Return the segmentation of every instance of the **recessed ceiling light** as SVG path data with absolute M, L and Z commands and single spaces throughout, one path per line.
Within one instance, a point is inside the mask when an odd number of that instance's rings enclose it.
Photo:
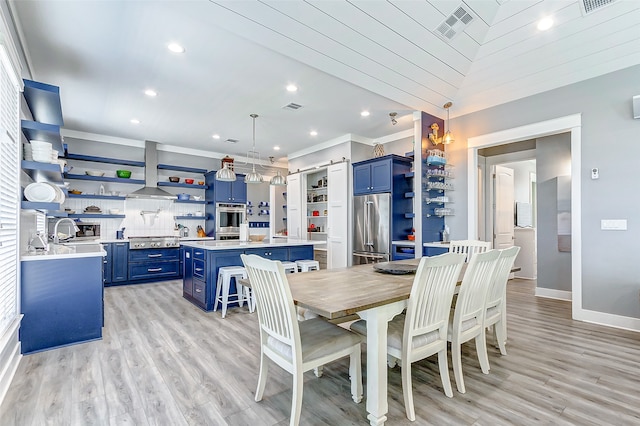
M 287 91 L 291 92 L 295 92 L 299 89 L 298 88 L 297 86 L 293 84 L 289 84 L 286 88 Z
M 220 139 L 220 135 L 216 134 L 212 135 L 212 138 L 218 140 L 216 139 Z
M 177 43 L 169 43 L 167 46 L 167 47 L 171 52 L 178 53 L 184 53 L 185 51 L 184 47 L 183 47 Z
M 140 121 L 139 120 L 134 118 L 135 119 L 131 119 L 130 122 L 133 124 L 140 124 Z
M 366 110 L 365 110 L 361 112 L 361 116 L 364 117 L 366 117 L 370 115 L 370 112 Z
M 317 131 L 310 131 L 310 135 L 313 136 L 317 136 L 318 132 L 317 134 Z
M 280 148 L 279 146 L 274 146 L 273 149 L 277 151 L 281 149 Z
M 552 27 L 554 22 L 552 18 L 550 17 L 545 17 L 540 20 L 537 25 L 538 30 L 542 31 L 546 31 Z
M 157 92 L 151 89 L 146 89 L 144 93 L 148 96 L 151 97 L 155 97 L 157 96 Z

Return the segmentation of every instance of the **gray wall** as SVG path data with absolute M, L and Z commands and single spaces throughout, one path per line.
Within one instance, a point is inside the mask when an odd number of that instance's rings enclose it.
M 584 309 L 636 318 L 640 318 L 640 263 L 637 259 L 637 246 L 640 235 L 639 222 L 640 200 L 638 196 L 637 172 L 640 155 L 640 120 L 634 120 L 632 114 L 632 96 L 640 94 L 640 65 L 602 76 L 456 118 L 451 120 L 451 128 L 456 136 L 456 142 L 447 147 L 451 163 L 456 165 L 456 211 L 464 212 L 448 219 L 456 233 L 451 238 L 467 238 L 467 190 L 467 138 L 578 113 L 582 115 L 581 170 L 572 171 L 573 179 L 580 179 L 582 187 L 582 288 Z M 628 231 L 600 231 L 600 219 L 628 219 Z M 590 172 L 591 167 L 600 167 L 600 180 L 591 180 Z
M 562 190 L 560 176 L 567 176 L 567 164 L 571 163 L 570 136 L 569 132 L 537 139 L 536 148 L 537 202 L 537 218 L 538 222 L 537 235 L 538 271 L 537 286 L 544 288 L 571 291 L 571 253 L 558 251 L 558 209 L 567 207 L 558 205 L 559 196 L 567 192 Z

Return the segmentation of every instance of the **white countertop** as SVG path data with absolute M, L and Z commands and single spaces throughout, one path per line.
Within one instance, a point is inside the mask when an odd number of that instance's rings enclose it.
M 75 240 L 70 240 L 69 242 L 64 244 L 84 245 L 91 244 L 114 243 L 125 242 L 129 242 L 128 238 L 123 239 L 109 238 L 101 238 L 99 239 Z M 183 242 L 186 241 L 211 241 L 216 239 L 213 237 L 206 237 L 202 238 L 196 237 L 178 237 L 179 241 Z
M 423 247 L 435 247 L 448 248 L 449 242 L 441 242 L 435 241 L 437 242 L 427 242 L 423 243 Z M 404 240 L 394 240 L 393 242 L 392 240 L 392 245 L 403 246 L 415 246 L 415 242 L 414 241 Z
M 435 241 L 437 242 L 429 242 L 423 243 L 423 247 L 431 247 L 448 248 L 449 244 L 449 242 L 441 242 Z
M 189 247 L 202 248 L 206 250 L 222 250 L 241 249 L 254 248 L 277 247 L 312 245 L 326 245 L 325 241 L 308 240 L 292 238 L 272 238 L 259 242 L 241 242 L 237 240 L 228 240 L 220 241 L 216 240 L 200 241 L 181 241 L 181 245 Z
M 91 243 L 74 244 L 50 244 L 48 252 L 21 253 L 21 261 L 35 261 L 44 260 L 67 259 L 72 259 L 90 257 L 102 257 L 108 255 L 99 243 Z

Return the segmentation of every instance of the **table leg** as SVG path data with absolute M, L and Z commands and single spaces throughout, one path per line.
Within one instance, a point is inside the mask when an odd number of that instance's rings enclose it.
M 359 316 L 366 321 L 367 333 L 367 357 L 366 402 L 367 416 L 372 426 L 382 426 L 387 419 L 386 415 L 388 411 L 387 392 L 387 330 L 389 321 L 406 307 L 406 300 L 380 306 L 365 311 L 357 312 Z

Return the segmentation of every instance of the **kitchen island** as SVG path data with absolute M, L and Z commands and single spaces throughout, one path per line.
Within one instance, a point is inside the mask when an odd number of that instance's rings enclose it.
M 313 259 L 313 251 L 314 245 L 325 245 L 324 241 L 315 241 L 287 238 L 272 238 L 261 242 L 219 241 L 190 241 L 180 242 L 183 249 L 183 297 L 192 303 L 206 311 L 212 311 L 214 306 L 218 271 L 221 266 L 242 266 L 240 254 L 255 254 L 272 260 L 291 261 Z M 232 295 L 235 291 L 235 282 L 233 282 L 230 291 Z
M 103 308 L 103 278 L 102 273 L 103 257 L 106 253 L 101 245 L 96 243 L 79 245 L 51 245 L 47 252 L 25 253 L 21 255 L 21 312 L 24 316 L 20 326 L 20 339 L 23 354 L 54 348 L 101 338 L 104 323 Z

